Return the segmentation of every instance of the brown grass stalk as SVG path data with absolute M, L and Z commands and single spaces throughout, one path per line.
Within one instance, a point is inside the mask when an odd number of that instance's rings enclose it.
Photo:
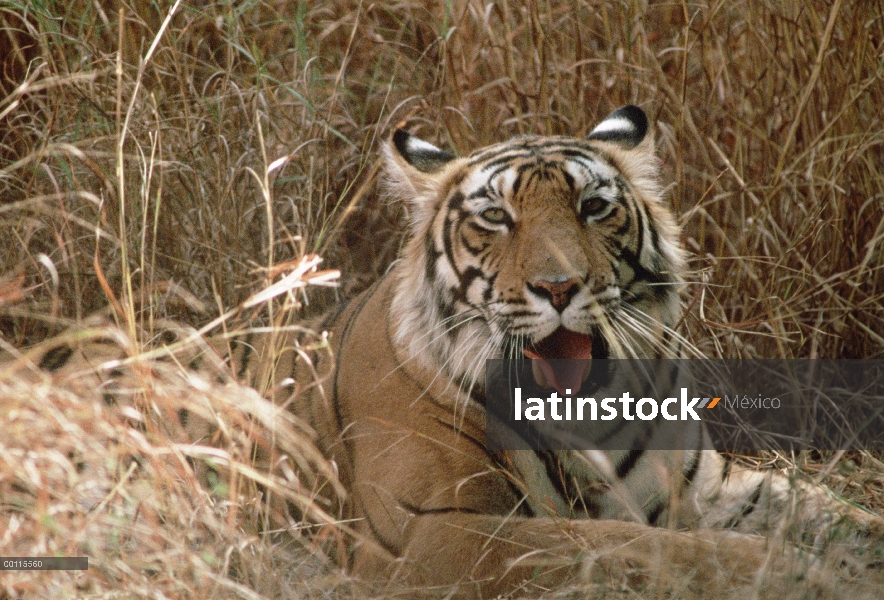
M 708 357 L 881 358 L 884 352 L 884 16 L 876 2 L 693 2 L 534 1 L 366 2 L 296 0 L 157 4 L 112 0 L 62 2 L 0 3 L 0 343 L 26 364 L 32 350 L 99 322 L 124 368 L 199 348 L 204 334 L 272 326 L 297 328 L 304 318 L 366 288 L 390 265 L 402 241 L 404 214 L 377 193 L 379 143 L 406 117 L 415 133 L 460 153 L 522 133 L 585 135 L 602 116 L 625 102 L 639 104 L 651 115 L 671 204 L 681 219 L 692 272 L 685 296 L 684 335 Z M 212 384 L 197 388 L 183 365 L 141 376 L 131 413 L 105 406 L 101 390 L 39 376 L 27 385 L 0 376 L 0 554 L 88 552 L 102 558 L 88 574 L 18 575 L 0 582 L 0 597 L 100 597 L 122 588 L 129 597 L 308 597 L 354 593 L 350 583 L 313 552 L 296 530 L 319 527 L 332 539 L 337 526 L 317 516 L 281 525 L 261 502 L 261 486 L 284 495 L 293 488 L 283 473 L 260 469 L 235 446 L 273 436 L 237 403 L 251 391 Z M 841 456 L 777 457 L 779 467 L 817 475 L 840 495 L 881 508 L 884 486 L 880 456 L 851 452 Z M 183 398 L 192 398 L 208 418 L 220 418 L 230 433 L 203 452 L 178 446 L 165 435 Z M 341 287 L 317 286 L 327 271 L 262 292 L 316 252 L 341 276 Z M 201 486 L 193 463 L 233 477 Z M 184 332 L 177 343 L 162 343 L 171 322 Z M 289 499 L 307 508 L 311 495 L 303 489 Z M 295 533 L 286 546 L 273 532 L 278 526 Z

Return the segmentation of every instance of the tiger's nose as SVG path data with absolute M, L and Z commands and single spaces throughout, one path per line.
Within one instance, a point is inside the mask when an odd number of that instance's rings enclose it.
M 528 285 L 530 290 L 537 295 L 548 299 L 552 305 L 558 312 L 562 312 L 568 305 L 573 297 L 579 289 L 580 285 L 580 280 L 576 278 L 571 278 L 562 282 L 555 281 L 538 280 Z

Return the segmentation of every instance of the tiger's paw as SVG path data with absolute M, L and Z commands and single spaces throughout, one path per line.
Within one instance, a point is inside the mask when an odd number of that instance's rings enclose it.
M 653 597 L 702 598 L 742 598 L 756 596 L 758 590 L 800 586 L 814 578 L 819 565 L 816 558 L 793 547 L 778 545 L 763 537 L 726 531 L 710 531 L 678 532 L 660 529 L 650 531 L 645 535 L 611 550 L 591 552 L 583 558 L 580 575 L 583 584 L 592 588 L 594 594 L 610 591 L 630 591 Z

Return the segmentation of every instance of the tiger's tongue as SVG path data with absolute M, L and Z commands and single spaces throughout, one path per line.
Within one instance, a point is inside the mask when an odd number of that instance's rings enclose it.
M 576 393 L 588 375 L 592 356 L 592 340 L 590 336 L 559 327 L 552 335 L 537 343 L 523 348 L 523 354 L 532 361 L 532 368 L 535 381 L 542 387 L 553 386 L 561 395 L 566 395 L 566 389 L 570 389 L 572 393 Z

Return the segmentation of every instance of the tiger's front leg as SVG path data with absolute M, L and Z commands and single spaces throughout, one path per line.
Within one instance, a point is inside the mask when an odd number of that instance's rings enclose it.
M 378 588 L 438 590 L 441 597 L 454 590 L 458 597 L 484 598 L 516 591 L 530 595 L 571 584 L 683 590 L 687 596 L 701 597 L 703 590 L 722 590 L 705 597 L 723 597 L 729 588 L 748 588 L 758 579 L 787 582 L 807 571 L 811 558 L 802 559 L 790 547 L 756 536 L 727 531 L 698 530 L 686 532 L 621 520 L 558 518 L 553 507 L 542 511 L 549 499 L 524 488 L 524 483 L 500 467 L 471 433 L 468 419 L 464 428 L 456 432 L 428 414 L 405 413 L 395 422 L 395 415 L 357 421 L 346 430 L 350 461 L 352 519 L 361 539 L 357 541 L 350 560 L 353 573 Z
M 689 597 L 724 597 L 729 593 L 752 588 L 760 578 L 768 585 L 785 584 L 805 574 L 809 563 L 790 550 L 770 545 L 763 538 L 723 531 L 680 532 L 617 520 L 568 520 L 460 513 L 414 515 L 403 533 L 404 545 L 401 557 L 384 557 L 366 547 L 357 551 L 354 573 L 369 581 L 439 591 L 441 597 L 453 591 L 456 597 L 485 598 L 512 593 L 533 594 L 570 585 L 590 584 L 606 588 L 671 590 Z
M 839 500 L 822 487 L 795 480 L 773 470 L 760 470 L 728 463 L 718 452 L 706 451 L 705 461 L 709 473 L 722 475 L 708 479 L 697 492 L 701 518 L 698 523 L 699 527 L 731 530 L 779 538 L 807 548 L 819 555 L 826 551 L 840 551 L 867 565 L 884 562 L 884 519 L 862 509 Z

